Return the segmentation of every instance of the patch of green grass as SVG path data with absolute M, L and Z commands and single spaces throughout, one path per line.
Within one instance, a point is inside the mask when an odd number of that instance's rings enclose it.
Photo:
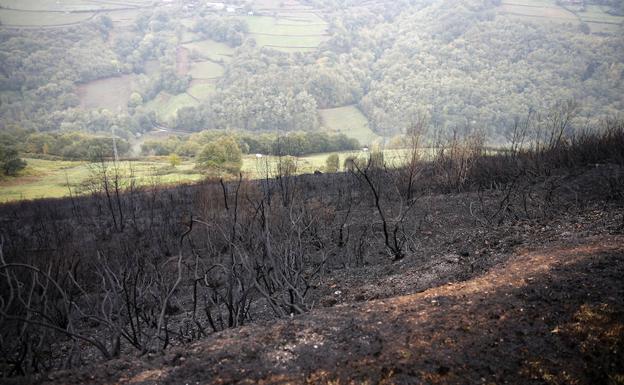
M 526 20 L 541 22 L 549 22 L 553 21 L 577 23 L 581 21 L 587 23 L 592 33 L 617 33 L 620 29 L 620 24 L 624 21 L 624 17 L 608 14 L 602 6 L 594 4 L 587 4 L 584 10 L 578 10 L 573 7 L 564 7 L 558 6 L 553 0 L 503 0 L 502 5 L 498 10 L 503 14 Z
M 224 68 L 220 65 L 211 61 L 203 61 L 201 62 L 196 62 L 192 63 L 190 69 L 189 74 L 195 79 L 214 79 L 223 76 Z
M 498 7 L 498 11 L 502 14 L 507 15 L 511 17 L 534 22 L 543 22 L 547 23 L 552 22 L 578 23 L 579 19 L 577 15 L 571 11 L 557 5 L 555 1 L 551 0 L 503 0 L 502 5 Z
M 26 27 L 45 26 L 58 26 L 76 24 L 87 20 L 94 15 L 90 13 L 38 12 L 24 11 L 18 11 L 7 9 L 0 9 L 0 24 L 7 26 L 22 26 Z
M 191 54 L 196 53 L 203 58 L 216 62 L 220 62 L 222 61 L 227 62 L 231 60 L 234 49 L 223 43 L 221 43 L 208 39 L 185 44 L 182 46 L 190 50 Z
M 515 5 L 531 7 L 531 6 L 536 7 L 552 6 L 556 6 L 556 1 L 554 0 L 504 0 L 500 3 L 507 5 Z
M 116 26 L 121 27 L 126 26 L 130 26 L 134 25 L 135 21 L 142 11 L 142 10 L 138 9 L 134 10 L 118 10 L 110 11 L 106 12 L 106 15 L 110 16 L 111 19 Z
M 298 18 L 294 15 L 289 15 L 289 19 L 284 18 L 267 16 L 244 16 L 238 17 L 248 23 L 250 34 L 264 34 L 293 36 L 314 36 L 327 34 L 327 25 L 321 20 Z
M 28 164 L 18 177 L 8 177 L 0 180 L 0 202 L 16 201 L 26 199 L 69 197 L 70 189 L 73 194 L 89 194 L 89 181 L 99 176 L 100 164 L 87 162 L 55 160 L 46 160 L 25 158 Z M 118 162 L 118 168 L 122 186 L 129 186 L 132 180 L 136 186 L 171 185 L 201 181 L 206 176 L 195 168 L 194 160 L 186 160 L 176 167 L 171 167 L 166 157 L 155 157 L 139 160 Z M 274 176 L 278 161 L 278 157 L 268 156 L 259 159 L 254 155 L 247 155 L 243 157 L 242 171 L 247 178 L 264 178 L 268 166 L 270 176 Z M 308 155 L 296 158 L 297 174 L 312 173 L 317 170 L 324 171 L 326 159 L 332 152 Z M 384 160 L 392 167 L 400 166 L 407 158 L 408 150 L 396 149 L 384 150 Z M 370 153 L 361 150 L 338 152 L 341 170 L 347 156 L 366 158 Z M 112 174 L 112 163 L 107 163 L 109 174 Z
M 184 44 L 191 44 L 195 41 L 200 40 L 200 36 L 197 34 L 193 32 L 186 30 L 185 30 L 182 35 L 181 39 L 179 40 Z
M 198 105 L 198 101 L 188 94 L 184 93 L 174 96 L 164 92 L 157 95 L 158 96 L 144 105 L 146 109 L 154 111 L 159 122 L 166 124 L 176 117 L 178 110 L 184 107 L 192 107 Z
M 297 167 L 296 174 L 306 174 L 313 173 L 318 170 L 324 172 L 326 161 L 329 155 L 336 154 L 339 156 L 340 170 L 343 170 L 344 161 L 349 157 L 356 157 L 366 159 L 370 153 L 360 150 L 356 151 L 348 151 L 325 153 L 307 155 L 295 158 Z M 265 156 L 257 159 L 255 155 L 247 155 L 243 157 L 242 172 L 248 177 L 254 179 L 262 178 L 266 176 L 266 169 L 269 168 L 269 176 L 274 176 L 279 160 L 277 156 Z M 403 149 L 388 149 L 384 151 L 384 161 L 391 167 L 398 167 L 406 162 L 408 151 Z
M 321 119 L 321 123 L 327 131 L 335 133 L 342 133 L 352 138 L 357 139 L 363 145 L 369 145 L 380 137 L 369 128 L 369 123 L 366 117 L 356 106 L 348 106 L 336 108 L 319 110 L 319 114 Z
M 0 0 L 0 6 L 11 9 L 33 11 L 73 11 L 96 10 L 113 8 L 115 4 L 93 2 L 86 0 L 63 0 L 62 2 L 55 0 Z
M 71 188 L 72 193 L 87 193 L 86 185 L 90 179 L 97 175 L 98 165 L 93 163 L 34 159 L 26 159 L 28 165 L 19 177 L 6 178 L 0 182 L 0 202 L 5 202 L 26 199 L 67 197 Z M 119 172 L 122 177 L 122 185 L 129 185 L 132 178 L 137 186 L 150 185 L 154 184 L 163 185 L 177 184 L 198 181 L 205 177 L 199 172 L 194 170 L 194 163 L 186 161 L 173 169 L 165 159 L 119 162 Z
M 86 175 L 83 162 L 31 159 L 26 158 L 27 166 L 17 177 L 6 177 L 0 183 L 0 202 L 43 197 L 58 197 L 68 195 L 67 183 L 68 179 L 72 184 L 77 179 L 83 179 Z
M 276 17 L 266 16 L 242 16 L 238 18 L 244 20 L 249 26 L 250 35 L 256 42 L 259 47 L 268 47 L 286 52 L 301 52 L 312 51 L 318 47 L 326 38 L 327 28 L 327 24 L 314 13 L 300 12 L 287 12 Z
M 196 23 L 194 19 L 189 17 L 184 17 L 186 18 L 182 18 L 178 19 L 181 25 L 182 25 L 188 29 L 192 29 Z
M 81 161 L 61 160 L 50 160 L 31 158 L 25 158 L 27 163 L 27 167 L 20 172 L 20 176 L 36 177 L 39 176 L 44 175 L 51 171 L 55 171 L 66 170 L 80 166 L 85 163 Z
M 624 22 L 624 17 L 608 14 L 600 5 L 590 4 L 592 5 L 587 5 L 585 10 L 576 12 L 579 18 L 588 25 L 592 33 L 615 33 L 620 31 L 622 23 Z
M 312 10 L 300 9 L 288 9 L 279 11 L 277 15 L 280 19 L 277 24 L 292 24 L 292 22 L 303 22 L 309 25 L 313 24 L 319 27 L 323 26 L 327 27 L 327 24 L 317 13 Z
M 305 53 L 306 52 L 313 52 L 317 50 L 317 47 L 291 47 L 271 46 L 265 46 L 268 48 L 282 52 L 290 53 L 299 52 Z
M 216 88 L 214 83 L 208 82 L 204 82 L 200 83 L 191 84 L 191 85 L 187 91 L 188 94 L 197 99 L 202 100 L 206 100 L 215 92 Z
M 320 45 L 325 38 L 324 36 L 280 36 L 258 35 L 252 35 L 259 47 L 266 47 L 291 51 L 313 50 Z
M 587 24 L 590 28 L 590 32 L 594 33 L 615 34 L 621 31 L 622 27 L 619 25 L 615 24 L 599 23 L 591 22 L 587 22 Z

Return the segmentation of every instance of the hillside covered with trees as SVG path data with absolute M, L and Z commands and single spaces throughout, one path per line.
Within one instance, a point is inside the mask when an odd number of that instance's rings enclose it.
M 237 14 L 258 12 L 256 16 L 225 15 L 193 1 L 191 8 L 183 2 L 166 7 L 143 7 L 130 24 L 121 26 L 105 12 L 83 23 L 62 28 L 44 29 L 0 28 L 0 122 L 3 130 L 23 130 L 27 139 L 19 151 L 41 151 L 43 138 L 50 138 L 49 149 L 57 146 L 51 136 L 42 137 L 39 132 L 79 135 L 109 136 L 112 127 L 121 140 L 134 140 L 136 136 L 162 126 L 185 131 L 214 130 L 276 132 L 316 132 L 326 130 L 319 118 L 318 110 L 353 105 L 363 112 L 373 130 L 386 138 L 403 133 L 421 116 L 428 116 L 433 134 L 459 129 L 482 130 L 494 143 L 504 142 L 515 119 L 526 116 L 529 111 L 544 113 L 561 101 L 574 100 L 579 104 L 579 116 L 592 121 L 619 114 L 624 106 L 624 42 L 621 25 L 612 33 L 590 33 L 574 23 L 543 23 L 514 17 L 501 11 L 501 2 L 486 0 L 438 1 L 413 0 L 373 2 L 310 0 L 301 5 L 319 20 L 298 26 L 296 16 L 280 19 L 272 32 L 289 28 L 322 34 L 316 48 L 284 49 L 261 43 L 267 34 L 254 32 L 271 17 L 252 1 Z M 98 79 L 115 79 L 122 75 L 127 90 L 118 106 L 85 103 L 84 89 Z M 96 96 L 112 91 L 105 87 L 96 89 Z M 305 39 L 313 35 L 296 35 L 292 38 Z M 208 48 L 192 45 L 208 43 Z M 588 124 L 578 122 L 576 129 Z

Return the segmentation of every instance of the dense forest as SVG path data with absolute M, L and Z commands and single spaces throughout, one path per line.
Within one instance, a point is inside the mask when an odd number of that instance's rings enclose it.
M 185 31 L 229 45 L 233 50 L 231 60 L 218 62 L 225 68 L 210 97 L 197 105 L 180 108 L 165 124 L 172 128 L 187 131 L 215 130 L 277 132 L 317 132 L 320 127 L 317 109 L 356 105 L 366 115 L 373 130 L 387 138 L 404 132 L 421 116 L 427 116 L 435 133 L 463 129 L 481 129 L 493 143 L 505 142 L 514 120 L 530 112 L 545 112 L 561 101 L 576 100 L 581 117 L 594 120 L 619 114 L 624 106 L 624 41 L 621 34 L 590 34 L 569 23 L 546 24 L 520 20 L 497 12 L 498 2 L 489 0 L 373 2 L 309 0 L 327 22 L 327 39 L 314 51 L 288 53 L 257 45 L 245 20 L 220 15 L 199 7 L 190 14 L 194 23 L 186 28 L 179 17 L 189 15 L 178 9 L 145 9 L 130 27 L 116 31 L 109 16 L 101 15 L 80 25 L 50 30 L 24 29 L 0 29 L 0 122 L 3 130 L 22 131 L 29 148 L 22 146 L 21 151 L 41 150 L 48 137 L 47 148 L 57 147 L 57 134 L 39 135 L 53 131 L 92 141 L 114 130 L 122 143 L 161 124 L 148 104 L 162 92 L 175 96 L 186 92 L 192 77 L 177 70 L 177 53 Z M 93 80 L 131 74 L 135 77 L 127 107 L 118 110 L 83 108 L 76 86 Z M 608 4 L 613 12 L 617 13 L 617 4 Z

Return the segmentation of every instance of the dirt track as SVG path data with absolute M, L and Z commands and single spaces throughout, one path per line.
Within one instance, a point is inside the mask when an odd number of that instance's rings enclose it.
M 472 280 L 442 286 L 412 295 L 322 309 L 297 318 L 222 332 L 190 347 L 160 356 L 129 361 L 113 361 L 95 368 L 86 368 L 77 373 L 58 373 L 44 383 L 153 384 L 287 384 L 311 383 L 334 384 L 498 383 L 572 384 L 623 383 L 624 377 L 624 236 L 600 236 L 579 240 L 576 244 L 554 245 L 537 250 L 517 253 L 507 262 Z

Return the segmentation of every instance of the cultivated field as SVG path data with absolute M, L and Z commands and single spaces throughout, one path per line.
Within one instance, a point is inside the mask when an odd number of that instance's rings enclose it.
M 269 16 L 247 16 L 239 17 L 249 25 L 250 36 L 254 38 L 258 46 L 263 47 L 267 47 L 288 52 L 302 52 L 314 50 L 326 39 L 327 31 L 327 24 L 315 14 L 310 12 L 304 13 L 299 11 L 295 12 L 280 12 L 277 17 Z
M 365 115 L 355 106 L 348 106 L 336 108 L 319 110 L 322 125 L 327 131 L 338 133 L 342 133 L 352 138 L 356 139 L 363 145 L 369 145 L 379 138 L 371 129 Z
M 239 17 L 247 23 L 251 34 L 264 34 L 294 36 L 309 36 L 322 35 L 326 34 L 327 24 L 312 13 L 308 14 L 294 13 L 281 13 L 278 17 L 262 16 L 245 16 Z
M 2 25 L 16 27 L 45 27 L 64 26 L 76 24 L 89 20 L 99 13 L 109 15 L 114 23 L 119 26 L 130 25 L 143 8 L 152 7 L 154 2 L 147 0 L 100 1 L 90 0 L 66 0 L 62 1 L 52 0 L 0 0 L 0 21 Z
M 553 2 L 547 1 L 533 1 L 512 0 L 508 1 L 503 1 L 499 9 L 500 12 L 506 14 L 533 21 L 552 22 L 568 22 L 575 23 L 579 22 L 578 17 L 573 13 L 557 5 Z
M 37 27 L 60 26 L 77 24 L 87 20 L 93 17 L 95 13 L 83 12 L 77 13 L 55 12 L 31 11 L 22 11 L 7 9 L 0 9 L 0 23 L 4 26 L 27 27 Z
M 60 11 L 64 12 L 87 11 L 112 10 L 119 10 L 133 8 L 149 7 L 154 5 L 154 0 L 121 0 L 117 1 L 81 0 L 0 0 L 0 7 L 7 9 L 11 9 L 27 11 Z
M 602 6 L 592 4 L 586 6 L 585 10 L 576 12 L 577 16 L 590 27 L 590 30 L 595 33 L 614 33 L 621 31 L 624 21 L 624 17 L 608 14 Z
M 606 8 L 595 4 L 587 4 L 582 10 L 578 7 L 570 7 L 557 5 L 555 1 L 549 0 L 503 0 L 502 5 L 498 8 L 500 13 L 525 20 L 548 23 L 555 22 L 578 24 L 582 22 L 588 25 L 592 33 L 616 33 L 621 30 L 621 26 L 624 21 L 624 17 L 612 15 L 606 12 Z

